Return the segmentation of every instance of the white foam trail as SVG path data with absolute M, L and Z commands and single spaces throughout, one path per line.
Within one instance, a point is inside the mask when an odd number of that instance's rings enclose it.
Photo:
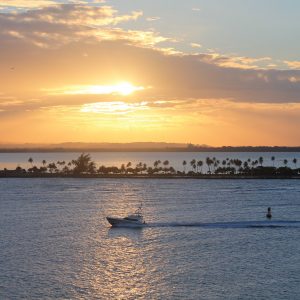
M 158 227 L 191 227 L 214 228 L 225 228 L 223 229 L 230 228 L 275 228 L 279 227 L 288 228 L 292 227 L 299 228 L 300 226 L 300 221 L 284 221 L 280 220 L 276 221 L 271 221 L 267 220 L 265 221 L 251 221 L 219 222 L 212 223 L 202 222 L 181 222 L 159 223 L 147 223 L 145 227 L 157 228 Z

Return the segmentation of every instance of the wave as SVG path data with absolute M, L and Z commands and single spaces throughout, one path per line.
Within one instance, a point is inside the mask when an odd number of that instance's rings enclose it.
M 264 221 L 246 221 L 224 222 L 216 222 L 212 223 L 196 222 L 181 222 L 159 223 L 147 223 L 147 227 L 191 227 L 212 228 L 220 228 L 224 229 L 229 228 L 271 228 L 300 228 L 300 221 L 285 221 L 281 220 L 277 221 L 271 221 L 268 220 Z

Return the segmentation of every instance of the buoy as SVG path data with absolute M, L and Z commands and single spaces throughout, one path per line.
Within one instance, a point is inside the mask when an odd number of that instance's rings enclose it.
M 266 216 L 269 220 L 270 219 L 272 218 L 271 207 L 268 207 L 268 208 Z

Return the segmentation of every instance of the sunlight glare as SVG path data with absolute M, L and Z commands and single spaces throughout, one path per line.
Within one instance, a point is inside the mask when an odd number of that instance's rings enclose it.
M 120 83 L 113 85 L 73 85 L 64 87 L 60 89 L 57 89 L 47 90 L 50 94 L 54 94 L 77 95 L 103 95 L 116 94 L 124 96 L 126 96 L 138 91 L 144 90 L 144 87 L 140 86 L 135 86 L 132 84 L 128 82 L 120 82 Z
M 127 82 L 123 82 L 115 86 L 117 92 L 120 94 L 125 96 L 130 94 L 134 92 L 135 91 L 140 90 L 145 88 L 141 87 L 136 87 L 132 85 L 133 84 Z

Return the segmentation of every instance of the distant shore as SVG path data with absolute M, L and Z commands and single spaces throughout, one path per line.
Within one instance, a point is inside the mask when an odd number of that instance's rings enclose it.
M 249 158 L 243 161 L 237 158 L 227 158 L 219 161 L 216 157 L 206 157 L 205 161 L 193 159 L 189 162 L 182 160 L 182 172 L 170 165 L 169 160 L 156 160 L 151 165 L 141 162 L 134 164 L 131 162 L 123 163 L 120 167 L 114 166 L 106 166 L 104 165 L 98 166 L 88 153 L 81 153 L 78 158 L 67 161 L 48 162 L 44 159 L 41 166 L 34 165 L 34 159 L 29 156 L 28 163 L 32 166 L 26 169 L 17 164 L 16 169 L 6 169 L 0 170 L 0 178 L 124 178 L 145 179 L 149 178 L 162 179 L 300 179 L 300 169 L 297 165 L 298 161 L 297 157 L 290 161 L 294 164 L 294 168 L 288 167 L 288 159 L 283 159 L 283 165 L 276 167 L 274 166 L 275 156 L 271 157 L 272 166 L 263 166 L 264 160 L 262 156 L 255 160 Z M 207 170 L 203 170 L 204 163 L 207 167 Z
M 105 144 L 105 143 L 92 144 L 86 143 L 63 143 L 65 144 L 47 145 L 36 145 L 32 144 L 16 145 L 0 145 L 0 153 L 48 153 L 73 152 L 77 153 L 86 152 L 300 152 L 300 146 L 289 147 L 287 146 L 226 146 L 216 147 L 204 145 L 185 144 L 163 143 L 110 143 Z

